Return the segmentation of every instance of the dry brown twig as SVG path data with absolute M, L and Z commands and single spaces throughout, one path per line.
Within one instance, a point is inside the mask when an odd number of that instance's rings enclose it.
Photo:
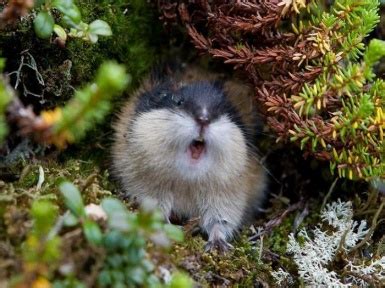
M 6 25 L 12 24 L 16 22 L 20 19 L 20 17 L 26 16 L 30 10 L 34 7 L 34 0 L 14 0 L 4 1 L 0 1 L 0 5 L 4 5 L 4 9 L 1 11 L 0 16 L 0 29 L 1 29 Z

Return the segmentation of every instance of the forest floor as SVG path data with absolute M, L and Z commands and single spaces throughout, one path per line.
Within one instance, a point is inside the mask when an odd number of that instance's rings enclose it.
M 158 266 L 160 274 L 170 271 L 181 270 L 186 272 L 199 284 L 205 286 L 227 287 L 235 285 L 241 287 L 271 287 L 276 285 L 270 273 L 282 267 L 296 275 L 296 266 L 291 257 L 286 252 L 290 233 L 298 232 L 302 228 L 312 228 L 320 224 L 320 212 L 326 203 L 339 198 L 352 201 L 355 207 L 361 207 L 368 197 L 368 185 L 340 180 L 336 181 L 330 176 L 326 166 L 317 162 L 303 160 L 300 154 L 281 149 L 269 154 L 266 165 L 270 171 L 269 193 L 259 216 L 252 226 L 245 227 L 232 243 L 235 248 L 225 254 L 204 252 L 204 238 L 198 233 L 193 233 L 195 222 L 191 221 L 184 224 L 185 241 L 173 245 L 170 250 L 160 250 L 149 244 L 148 249 L 151 260 Z M 0 278 L 20 269 L 20 259 L 17 255 L 22 241 L 26 236 L 31 225 L 28 209 L 34 199 L 47 199 L 63 207 L 58 185 L 62 179 L 67 179 L 79 187 L 85 204 L 98 203 L 105 197 L 114 195 L 126 200 L 129 207 L 133 205 L 120 192 L 119 188 L 110 176 L 108 169 L 108 149 L 96 141 L 86 149 L 81 143 L 60 156 L 54 152 L 43 158 L 21 163 L 7 170 L 9 182 L 1 181 L 0 203 L 5 204 L 4 221 L 0 226 L 0 256 L 2 260 L 0 266 Z M 370 221 L 378 205 L 375 200 L 367 210 L 374 212 L 365 216 Z M 379 232 L 376 238 L 381 240 L 379 245 L 385 246 Z M 381 231 L 385 229 L 383 222 L 376 230 Z

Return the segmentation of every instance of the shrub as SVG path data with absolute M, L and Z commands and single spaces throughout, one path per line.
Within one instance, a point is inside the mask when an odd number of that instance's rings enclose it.
M 375 39 L 366 47 L 363 40 L 372 31 L 379 20 L 378 8 L 380 3 L 376 0 L 335 0 L 330 7 L 326 7 L 322 1 L 296 1 L 243 1 L 230 4 L 219 1 L 203 1 L 191 3 L 184 1 L 178 4 L 174 1 L 158 1 L 165 23 L 176 21 L 178 14 L 196 48 L 245 72 L 255 87 L 255 96 L 271 130 L 274 131 L 278 142 L 291 141 L 297 143 L 304 151 L 304 155 L 313 155 L 319 159 L 330 161 L 331 171 L 337 170 L 340 177 L 367 179 L 384 175 L 385 171 L 383 134 L 384 120 L 385 82 L 374 75 L 373 66 L 385 53 L 385 43 Z

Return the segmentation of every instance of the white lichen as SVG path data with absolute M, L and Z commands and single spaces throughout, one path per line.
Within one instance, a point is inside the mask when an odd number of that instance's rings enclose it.
M 308 233 L 305 229 L 300 230 L 297 237 L 290 233 L 287 247 L 287 251 L 293 255 L 293 259 L 298 268 L 298 273 L 306 286 L 327 287 L 349 287 L 354 286 L 365 287 L 369 286 L 367 280 L 372 278 L 373 274 L 379 281 L 385 281 L 385 257 L 373 261 L 367 266 L 364 262 L 361 266 L 350 261 L 346 266 L 344 270 L 347 276 L 340 275 L 335 271 L 329 269 L 330 265 L 335 258 L 337 252 L 347 253 L 361 240 L 365 237 L 368 232 L 366 221 L 357 222 L 352 219 L 353 215 L 352 204 L 349 202 L 342 202 L 340 200 L 327 205 L 325 209 L 321 212 L 321 218 L 323 222 L 329 225 L 329 229 L 323 229 L 321 224 Z M 285 271 L 281 269 L 272 273 L 278 284 L 282 283 L 287 276 Z
M 294 283 L 293 282 L 293 279 L 289 273 L 285 271 L 281 268 L 280 267 L 277 271 L 273 271 L 271 274 L 275 280 L 277 284 L 279 286 L 285 283 L 290 284 Z
M 346 266 L 346 270 L 353 272 L 357 276 L 349 275 L 347 278 L 348 282 L 352 283 L 354 286 L 363 287 L 369 287 L 370 285 L 364 280 L 366 275 L 367 276 L 371 277 L 371 275 L 375 275 L 375 277 L 383 283 L 385 283 L 385 256 L 377 260 L 372 261 L 368 266 L 364 263 L 360 265 L 354 264 L 351 260 Z

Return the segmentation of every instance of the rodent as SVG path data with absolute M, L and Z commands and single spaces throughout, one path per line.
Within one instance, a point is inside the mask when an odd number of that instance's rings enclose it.
M 230 241 L 242 225 L 251 217 L 263 198 L 266 189 L 266 175 L 254 148 L 258 119 L 255 114 L 249 88 L 234 81 L 218 81 L 216 74 L 207 73 L 198 68 L 191 67 L 178 72 L 150 77 L 128 101 L 121 111 L 115 124 L 115 135 L 112 150 L 113 174 L 118 178 L 125 193 L 133 197 L 139 203 L 147 199 L 154 199 L 168 220 L 171 212 L 182 217 L 199 217 L 200 228 L 209 236 L 205 249 L 225 251 L 231 247 Z

